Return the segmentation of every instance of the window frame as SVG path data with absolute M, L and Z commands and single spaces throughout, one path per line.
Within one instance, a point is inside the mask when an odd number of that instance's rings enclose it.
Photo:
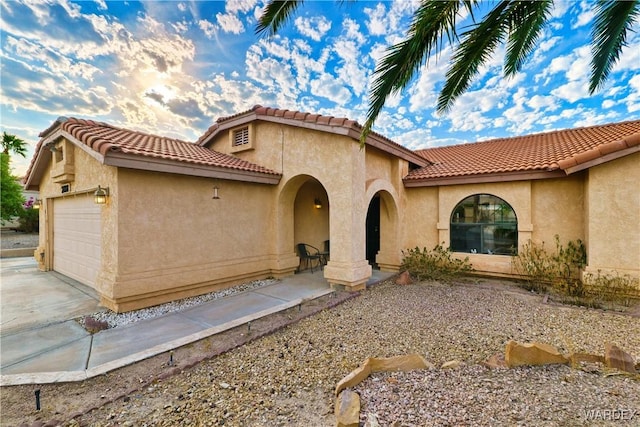
M 477 193 L 466 197 L 456 204 L 451 213 L 449 220 L 449 234 L 451 251 L 455 252 L 494 255 L 517 255 L 518 249 L 518 219 L 514 208 L 505 200 L 500 197 L 487 193 Z

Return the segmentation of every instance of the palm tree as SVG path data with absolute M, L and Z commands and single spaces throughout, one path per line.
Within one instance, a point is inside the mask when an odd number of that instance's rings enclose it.
M 529 55 L 533 52 L 543 29 L 550 18 L 553 7 L 553 0 L 529 1 L 501 0 L 478 22 L 474 17 L 482 4 L 479 0 L 449 1 L 423 0 L 415 11 L 405 39 L 387 48 L 385 55 L 376 66 L 370 97 L 370 104 L 361 137 L 362 144 L 389 96 L 405 89 L 423 65 L 429 66 L 429 58 L 443 51 L 445 36 L 454 49 L 444 85 L 437 101 L 438 112 L 445 113 L 452 107 L 456 99 L 467 90 L 480 67 L 485 64 L 497 47 L 506 41 L 504 76 L 509 77 L 519 72 Z M 592 58 L 589 90 L 592 94 L 602 87 L 626 43 L 627 36 L 640 16 L 640 0 L 629 1 L 599 0 L 594 6 L 594 21 L 591 32 Z M 302 0 L 270 0 L 263 13 L 256 28 L 256 33 L 274 35 L 291 17 L 301 4 Z M 464 10 L 474 19 L 474 24 L 462 33 L 458 33 L 458 22 Z
M 22 139 L 18 138 L 14 135 L 7 134 L 6 132 L 3 132 L 2 147 L 2 153 L 8 155 L 10 151 L 23 157 L 26 157 L 26 143 Z

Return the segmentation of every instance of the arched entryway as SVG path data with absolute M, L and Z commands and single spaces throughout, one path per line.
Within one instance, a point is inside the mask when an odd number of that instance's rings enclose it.
M 377 268 L 376 257 L 380 249 L 380 195 L 376 194 L 371 200 L 368 209 L 366 219 L 366 258 L 369 263 L 374 269 Z
M 293 227 L 294 225 L 294 244 L 305 243 L 314 247 L 321 251 L 324 251 L 325 242 L 330 240 L 329 232 L 330 228 L 329 219 L 329 202 L 326 190 L 318 180 L 312 177 L 308 177 L 299 188 L 295 197 L 293 208 L 294 216 Z
M 396 202 L 397 198 L 395 191 L 386 181 L 376 180 L 371 183 L 368 189 L 369 202 L 365 224 L 366 236 L 366 260 L 372 268 L 384 271 L 397 271 L 401 262 L 401 249 L 399 245 L 399 215 Z

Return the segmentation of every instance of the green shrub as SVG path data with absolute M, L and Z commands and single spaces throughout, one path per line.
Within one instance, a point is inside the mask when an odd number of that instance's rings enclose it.
M 457 259 L 452 257 L 452 252 L 441 245 L 437 245 L 431 250 L 417 248 L 402 251 L 403 259 L 401 268 L 409 272 L 411 276 L 418 280 L 435 280 L 446 281 L 473 271 L 472 266 L 469 262 L 468 257 L 463 260 Z
M 21 212 L 19 212 L 19 231 L 31 233 L 35 233 L 39 232 L 39 210 L 34 208 L 35 204 L 35 200 L 31 198 L 23 204 L 23 208 Z

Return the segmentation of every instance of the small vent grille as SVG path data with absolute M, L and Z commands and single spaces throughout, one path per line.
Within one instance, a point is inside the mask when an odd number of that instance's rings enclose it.
M 65 185 L 61 185 L 61 191 L 62 193 L 66 193 L 70 192 L 70 184 L 63 184 Z
M 249 130 L 248 126 L 243 128 L 239 129 L 233 131 L 233 146 L 241 146 L 249 143 Z

